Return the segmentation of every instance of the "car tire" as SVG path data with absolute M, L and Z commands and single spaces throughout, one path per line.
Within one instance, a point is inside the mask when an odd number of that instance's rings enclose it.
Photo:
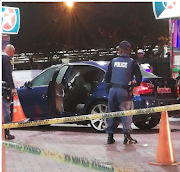
M 147 120 L 141 121 L 135 121 L 133 122 L 135 126 L 139 128 L 140 129 L 146 130 L 151 129 L 158 125 L 160 120 L 160 118 L 158 118 L 154 116 L 155 117 L 152 116 L 150 117 L 148 117 Z
M 95 103 L 90 107 L 89 112 L 91 114 L 103 113 L 107 113 L 107 109 L 108 105 L 107 101 L 99 101 Z M 97 132 L 105 132 L 105 130 L 107 126 L 107 124 L 106 119 L 97 119 L 93 120 L 90 120 L 90 124 L 93 129 Z

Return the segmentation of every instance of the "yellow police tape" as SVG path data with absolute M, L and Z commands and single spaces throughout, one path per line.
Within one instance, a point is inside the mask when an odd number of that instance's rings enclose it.
M 55 118 L 51 119 L 41 120 L 35 121 L 14 123 L 4 124 L 2 125 L 2 129 L 14 128 L 25 127 L 42 125 L 46 125 L 58 123 L 64 123 L 80 121 L 91 120 L 97 119 L 108 118 L 118 117 L 134 115 L 145 114 L 160 112 L 165 111 L 169 111 L 180 110 L 180 104 L 174 104 L 176 105 L 171 105 L 155 107 L 149 108 L 139 109 L 124 111 L 113 112 L 100 114 L 94 114 L 77 116 L 60 118 Z
M 35 147 L 30 147 L 32 146 L 18 144 L 10 142 L 2 141 L 2 144 L 3 146 L 18 150 L 24 152 L 25 152 L 43 157 L 48 158 L 52 160 L 54 160 L 68 163 L 83 167 L 100 171 L 111 172 L 113 172 L 118 171 L 118 167 L 113 165 L 112 163 L 105 162 L 101 162 L 97 160 L 89 160 L 85 157 L 81 157 L 64 153 L 56 153 L 40 149 Z

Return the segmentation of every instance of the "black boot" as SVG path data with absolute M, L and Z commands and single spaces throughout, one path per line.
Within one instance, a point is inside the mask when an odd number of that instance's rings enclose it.
M 107 144 L 113 144 L 115 141 L 113 137 L 113 133 L 108 133 L 108 137 Z
M 130 133 L 125 132 L 124 135 L 124 144 L 136 144 L 137 142 L 137 140 L 131 138 Z
M 8 140 L 15 139 L 15 136 L 10 134 L 9 130 L 7 129 L 5 129 L 5 139 Z

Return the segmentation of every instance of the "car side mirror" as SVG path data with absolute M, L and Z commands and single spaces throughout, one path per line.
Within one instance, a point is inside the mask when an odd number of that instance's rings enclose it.
M 28 81 L 26 82 L 25 82 L 24 86 L 28 88 L 31 88 L 31 83 L 32 82 Z

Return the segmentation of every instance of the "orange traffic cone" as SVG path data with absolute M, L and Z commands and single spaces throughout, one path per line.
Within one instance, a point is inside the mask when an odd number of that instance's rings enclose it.
M 5 154 L 5 147 L 4 146 L 2 146 L 2 172 L 6 172 L 6 154 Z M 5 140 L 5 133 L 4 133 L 4 129 L 2 129 L 2 140 Z M 3 108 L 2 108 L 2 124 L 4 124 Z M 2 101 L 3 102 L 3 100 Z M 3 107 L 3 106 L 2 107 Z
M 175 158 L 173 146 L 172 141 L 171 134 L 170 125 L 168 117 L 168 113 L 169 112 L 165 111 L 161 113 L 161 119 L 159 133 L 158 145 L 157 149 L 157 153 L 156 162 L 149 162 L 149 164 L 154 165 L 171 165 L 169 166 L 175 165 L 179 165 L 180 163 L 176 163 Z
M 24 122 L 28 120 L 25 116 L 21 105 L 19 99 L 17 95 L 14 95 L 13 98 L 13 113 L 12 122 Z

